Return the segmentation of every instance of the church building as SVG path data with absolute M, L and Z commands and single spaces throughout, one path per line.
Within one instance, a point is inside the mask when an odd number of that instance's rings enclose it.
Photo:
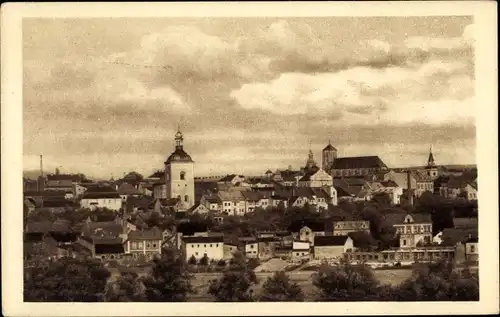
M 337 157 L 337 149 L 332 146 L 330 142 L 323 150 L 322 155 L 323 163 L 322 161 L 323 170 L 335 177 L 356 177 L 369 175 L 382 172 L 386 172 L 390 170 L 385 163 L 377 156 L 342 157 Z
M 165 162 L 165 182 L 167 194 L 167 198 L 176 198 L 182 203 L 183 207 L 187 210 L 195 204 L 194 173 L 194 162 L 190 156 L 183 150 L 183 135 L 179 130 L 175 135 L 175 149 L 167 159 Z

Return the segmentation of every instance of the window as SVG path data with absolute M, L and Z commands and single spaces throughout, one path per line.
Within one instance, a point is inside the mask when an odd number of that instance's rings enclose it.
M 403 245 L 406 246 L 406 239 L 403 239 Z
M 143 242 L 138 242 L 138 246 L 139 248 L 143 248 Z
M 186 172 L 182 171 L 180 173 L 180 178 L 181 180 L 185 180 L 185 173 Z
M 192 248 L 194 248 L 194 245 L 192 245 Z
M 218 247 L 218 244 L 216 244 L 216 247 Z
M 189 198 L 188 194 L 187 196 L 186 194 L 184 198 L 185 202 L 188 202 Z
M 204 244 L 204 248 L 206 248 L 206 244 Z
M 209 248 L 212 248 L 212 244 L 208 245 L 211 247 Z
M 470 252 L 473 253 L 475 252 L 475 247 L 476 246 L 472 245 L 470 247 Z
M 254 245 L 250 245 L 250 248 L 253 249 L 254 247 Z
M 199 246 L 201 245 L 197 244 L 197 248 L 201 247 Z
M 195 255 L 198 256 L 198 252 L 195 252 Z
M 146 247 L 149 248 L 151 247 L 151 245 L 148 241 L 148 243 L 146 243 Z

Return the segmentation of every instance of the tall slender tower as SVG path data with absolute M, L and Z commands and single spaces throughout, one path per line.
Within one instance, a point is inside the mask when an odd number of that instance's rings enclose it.
M 45 179 L 43 169 L 43 155 L 40 155 L 40 175 L 38 178 L 37 183 L 37 187 L 39 192 L 44 191 L 45 187 Z
M 438 176 L 438 169 L 435 163 L 432 151 L 432 145 L 430 148 L 427 165 L 426 167 L 427 175 L 431 177 L 431 179 L 435 180 Z
M 175 198 L 182 202 L 185 207 L 189 208 L 194 205 L 195 201 L 194 178 L 194 162 L 190 156 L 183 150 L 183 135 L 179 129 L 175 136 L 175 149 L 167 159 L 165 162 L 165 181 L 167 193 L 167 198 Z

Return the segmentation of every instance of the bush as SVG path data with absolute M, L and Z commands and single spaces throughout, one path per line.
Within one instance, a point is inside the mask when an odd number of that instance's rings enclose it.
M 226 261 L 222 259 L 217 262 L 217 266 L 221 266 L 222 267 L 226 266 Z
M 192 265 L 196 265 L 197 263 L 197 261 L 194 255 L 193 255 L 189 258 L 188 263 L 188 264 Z

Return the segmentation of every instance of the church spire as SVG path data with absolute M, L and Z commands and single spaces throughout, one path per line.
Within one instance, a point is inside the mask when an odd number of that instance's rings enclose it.
M 434 167 L 435 165 L 434 159 L 432 151 L 432 144 L 430 147 L 428 160 L 427 165 L 429 167 Z

